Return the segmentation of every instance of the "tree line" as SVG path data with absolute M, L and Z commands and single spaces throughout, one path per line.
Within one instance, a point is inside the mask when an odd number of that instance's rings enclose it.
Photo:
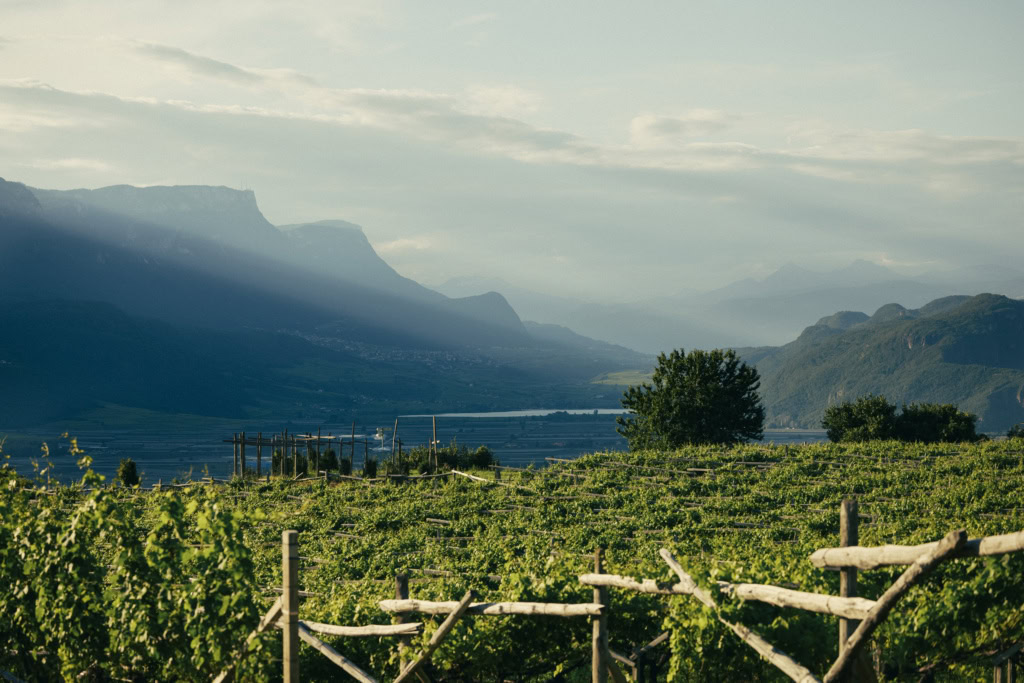
M 651 381 L 627 388 L 620 403 L 633 414 L 617 418 L 617 431 L 626 438 L 631 450 L 670 449 L 692 444 L 732 444 L 762 439 L 765 413 L 759 394 L 760 378 L 756 369 L 742 361 L 733 350 L 679 350 L 659 354 Z M 903 404 L 902 409 L 882 396 L 868 395 L 826 407 L 821 425 L 832 442 L 855 442 L 871 440 L 894 440 L 925 443 L 946 442 L 972 442 L 987 438 L 976 431 L 977 415 L 960 410 L 955 404 L 917 403 Z M 1024 439 L 1024 422 L 1011 428 L 1007 437 Z

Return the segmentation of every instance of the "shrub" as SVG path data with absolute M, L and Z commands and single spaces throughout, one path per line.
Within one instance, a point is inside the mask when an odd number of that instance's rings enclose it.
M 902 441 L 927 443 L 936 442 L 955 442 L 976 441 L 978 437 L 975 426 L 976 416 L 962 411 L 952 404 L 943 404 L 923 403 L 903 406 L 903 410 L 897 420 L 896 437 Z
M 140 480 L 136 464 L 131 458 L 125 458 L 120 461 L 117 473 L 117 477 L 122 486 L 129 487 L 139 486 Z
M 481 445 L 469 456 L 469 465 L 471 468 L 484 469 L 489 468 L 496 463 L 493 453 L 487 446 Z
M 1015 425 L 1008 430 L 1007 435 L 1008 438 L 1024 438 L 1024 422 Z
M 339 468 L 339 464 L 337 456 L 334 450 L 329 448 L 321 454 L 319 468 L 329 471 L 337 471 Z
M 363 462 L 362 476 L 365 478 L 375 478 L 377 475 L 377 461 L 372 458 L 368 458 Z
M 827 407 L 821 425 L 827 432 L 829 439 L 834 442 L 851 442 L 894 438 L 896 433 L 896 406 L 890 403 L 882 396 L 867 395 L 852 402 L 845 402 Z
M 852 402 L 846 402 L 826 408 L 822 423 L 832 442 L 856 442 L 874 440 L 897 439 L 903 441 L 924 443 L 978 441 L 980 437 L 976 432 L 976 416 L 958 409 L 956 405 L 927 403 L 903 405 L 902 411 L 898 415 L 896 405 L 890 403 L 882 396 L 867 395 Z

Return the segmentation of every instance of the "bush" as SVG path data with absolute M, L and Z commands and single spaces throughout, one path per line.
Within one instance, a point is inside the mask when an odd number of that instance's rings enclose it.
M 834 442 L 850 442 L 893 439 L 896 434 L 896 406 L 890 403 L 882 396 L 867 395 L 852 402 L 845 402 L 827 407 L 821 425 L 827 432 L 829 439 Z
M 978 440 L 975 424 L 977 417 L 971 414 L 961 411 L 954 404 L 940 404 L 925 403 L 919 404 L 904 405 L 903 410 L 897 421 L 896 436 L 901 441 L 929 443 L 938 442 L 972 442 Z
M 470 451 L 467 446 L 459 444 L 453 439 L 449 446 L 437 448 L 437 460 L 441 469 L 486 469 L 497 462 L 491 449 L 483 445 L 479 446 L 475 451 Z M 434 472 L 433 457 L 428 446 L 416 446 L 406 456 L 405 462 L 411 467 L 424 474 Z
M 339 468 L 338 458 L 334 450 L 329 448 L 320 455 L 320 468 L 327 471 L 337 471 Z
M 469 456 L 469 465 L 471 468 L 484 469 L 489 468 L 496 463 L 493 453 L 487 446 L 481 445 Z
M 975 415 L 961 411 L 954 404 L 940 404 L 928 403 L 903 405 L 902 412 L 898 414 L 896 405 L 890 403 L 882 396 L 867 395 L 852 402 L 846 402 L 828 407 L 821 422 L 832 442 L 854 442 L 893 439 L 909 442 L 933 443 L 938 442 L 972 442 L 980 440 L 975 425 L 977 419 Z
M 1024 438 L 1024 422 L 1015 425 L 1008 430 L 1007 435 L 1008 438 Z
M 364 462 L 362 472 L 362 476 L 365 478 L 376 478 L 377 474 L 377 461 L 372 458 L 367 458 Z
M 140 482 L 140 478 L 137 471 L 136 463 L 131 458 L 125 458 L 120 461 L 117 473 L 117 478 L 121 485 L 127 487 L 133 487 L 138 486 Z
M 342 457 L 338 464 L 338 472 L 342 475 L 346 476 L 351 475 L 352 471 L 352 465 L 350 460 L 346 458 Z

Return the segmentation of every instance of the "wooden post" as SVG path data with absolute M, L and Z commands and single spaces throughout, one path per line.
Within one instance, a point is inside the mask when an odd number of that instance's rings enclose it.
M 394 459 L 395 453 L 397 436 L 398 418 L 396 418 L 393 433 L 391 456 L 392 460 Z
M 431 452 L 433 456 L 435 470 L 438 466 L 437 441 L 436 420 L 436 416 L 432 416 L 432 433 Z
M 298 546 L 296 530 L 285 530 L 282 535 L 282 578 L 283 600 L 282 614 L 283 650 L 283 683 L 299 683 L 299 639 L 298 628 L 299 624 L 298 611 L 299 604 L 298 585 Z
M 297 478 L 299 476 L 298 465 L 298 461 L 299 453 L 298 444 L 296 438 L 292 435 L 291 443 L 292 449 L 293 463 L 293 467 L 292 474 L 293 478 Z
M 233 445 L 233 477 L 237 476 L 238 458 L 238 434 L 234 432 L 232 441 Z
M 315 450 L 316 458 L 316 462 L 314 470 L 314 476 L 318 476 L 319 471 L 320 459 L 321 437 L 321 429 L 319 426 L 316 441 Z
M 995 665 L 993 671 L 993 679 L 994 683 L 1016 683 L 1017 679 L 1017 675 L 1014 659 L 1011 657 L 1004 661 Z
M 494 475 L 495 481 L 501 481 L 501 472 L 500 468 L 496 467 L 494 469 Z
M 858 505 L 856 500 L 847 499 L 842 501 L 840 512 L 840 546 L 846 547 L 858 545 Z M 857 569 L 848 567 L 840 570 L 840 597 L 857 597 Z M 840 618 L 839 623 L 839 654 L 841 655 L 851 634 L 855 631 L 859 623 L 855 620 Z
M 257 478 L 262 477 L 262 432 L 258 432 L 257 439 L 257 451 L 256 460 Z
M 395 598 L 399 600 L 409 600 L 408 575 L 404 573 L 397 573 L 395 583 Z M 411 642 L 411 638 L 407 636 L 399 638 L 398 642 L 399 660 L 399 671 L 403 670 L 405 663 L 402 659 L 406 649 Z M 392 619 L 392 623 L 397 624 L 406 623 L 407 617 L 401 613 L 396 613 Z
M 351 438 L 350 466 L 349 470 L 350 474 L 354 475 L 355 471 L 354 464 L 355 442 L 355 435 L 356 423 L 353 421 L 352 425 Z M 339 452 L 339 458 L 342 456 Z
M 239 458 L 240 462 L 239 471 L 243 479 L 245 476 L 246 464 L 245 453 L 246 439 L 246 435 L 244 431 L 241 433 L 240 444 L 240 451 L 239 449 L 240 456 Z
M 607 683 L 608 677 L 608 645 L 607 622 L 607 606 L 600 615 L 592 618 L 592 683 Z M 593 601 L 598 604 L 607 605 L 607 587 L 595 587 Z M 596 548 L 594 555 L 594 573 L 603 573 L 603 553 L 601 548 Z

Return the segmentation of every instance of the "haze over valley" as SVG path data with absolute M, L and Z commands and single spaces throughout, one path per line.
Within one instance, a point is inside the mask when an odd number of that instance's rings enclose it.
M 562 7 L 314 3 L 286 10 L 271 3 L 125 7 L 100 3 L 7 3 L 0 7 L 0 251 L 0 434 L 35 428 L 61 433 L 66 424 L 199 423 L 208 419 L 264 424 L 389 422 L 397 415 L 528 409 L 618 409 L 624 387 L 648 377 L 659 352 L 733 347 L 758 368 L 769 427 L 818 429 L 825 406 L 870 392 L 896 401 L 954 402 L 980 416 L 979 428 L 994 433 L 1024 419 L 1019 308 L 1024 292 L 1024 137 L 1016 30 L 1021 8 L 902 4 L 872 12 L 800 1 L 784 12 L 750 2 L 742 11 L 701 3 L 642 12 L 622 6 Z

